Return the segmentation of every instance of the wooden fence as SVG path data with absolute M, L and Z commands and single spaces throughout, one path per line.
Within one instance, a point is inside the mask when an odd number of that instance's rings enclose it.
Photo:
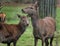
M 47 16 L 50 16 L 54 18 L 56 17 L 56 2 L 58 1 L 54 0 L 38 0 L 39 4 L 39 11 L 40 15 L 39 13 L 40 17 L 42 17 L 43 18 Z

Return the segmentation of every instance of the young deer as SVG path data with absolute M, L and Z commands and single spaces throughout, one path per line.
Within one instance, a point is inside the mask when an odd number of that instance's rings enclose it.
M 25 31 L 27 27 L 29 24 L 28 18 L 25 16 L 23 16 L 17 15 L 20 20 L 19 24 L 12 24 L 0 23 L 1 28 L 0 31 L 0 42 L 3 43 L 7 43 L 7 46 L 11 46 L 10 45 L 13 41 L 13 45 L 16 46 L 16 43 L 19 38 L 20 36 L 21 38 L 21 36 Z
M 53 39 L 54 37 L 54 33 L 56 29 L 55 26 L 56 28 L 55 24 L 56 26 L 55 21 L 52 17 L 45 17 L 44 19 L 40 19 L 38 14 L 36 10 L 37 9 L 35 9 L 32 7 L 27 7 L 23 9 L 22 8 L 22 12 L 28 14 L 29 17 L 31 17 L 32 27 L 33 25 L 33 31 L 34 39 L 35 43 L 34 46 L 37 46 L 38 39 L 41 39 L 42 41 L 42 46 L 44 46 L 44 42 L 45 42 L 45 46 L 48 46 L 48 42 L 49 44 L 48 39 L 50 39 L 50 46 L 52 46 Z

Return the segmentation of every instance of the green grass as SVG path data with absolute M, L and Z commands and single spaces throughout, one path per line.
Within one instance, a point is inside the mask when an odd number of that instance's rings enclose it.
M 19 14 L 23 16 L 24 15 L 26 15 L 22 13 L 21 10 L 22 8 L 26 7 L 26 5 L 22 5 L 20 6 L 15 7 L 11 6 L 6 6 L 2 9 L 2 13 L 3 12 L 7 15 L 6 18 L 6 23 L 11 24 L 18 24 L 19 20 L 17 16 L 15 15 L 18 14 Z M 33 46 L 34 45 L 34 41 L 32 28 L 31 21 L 30 24 L 28 28 L 27 28 L 25 32 L 20 38 L 17 42 L 17 46 Z M 57 8 L 57 14 L 56 18 L 57 22 L 57 31 L 59 31 L 60 29 L 60 8 Z M 38 46 L 41 46 L 41 41 L 39 39 Z M 4 44 L 0 43 L 0 46 L 6 46 L 6 44 Z M 56 41 L 53 42 L 54 46 L 56 45 L 55 42 Z M 11 46 L 13 46 L 12 43 Z
M 60 8 L 57 8 L 57 16 L 56 16 L 57 28 L 58 32 L 60 29 Z

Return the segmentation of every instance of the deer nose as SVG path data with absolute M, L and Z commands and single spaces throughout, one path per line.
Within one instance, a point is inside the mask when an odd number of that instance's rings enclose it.
M 27 26 L 29 25 L 28 23 Z
M 29 21 L 27 21 L 27 27 L 29 25 Z

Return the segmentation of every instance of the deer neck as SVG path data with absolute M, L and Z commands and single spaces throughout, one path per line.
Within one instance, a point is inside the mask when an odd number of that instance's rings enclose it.
M 22 35 L 25 31 L 26 29 L 26 26 L 23 25 L 25 24 L 19 23 L 18 27 L 20 32 L 21 32 Z
M 36 25 L 36 23 L 39 18 L 37 15 L 32 15 L 31 20 L 32 22 L 32 26 L 35 27 Z

